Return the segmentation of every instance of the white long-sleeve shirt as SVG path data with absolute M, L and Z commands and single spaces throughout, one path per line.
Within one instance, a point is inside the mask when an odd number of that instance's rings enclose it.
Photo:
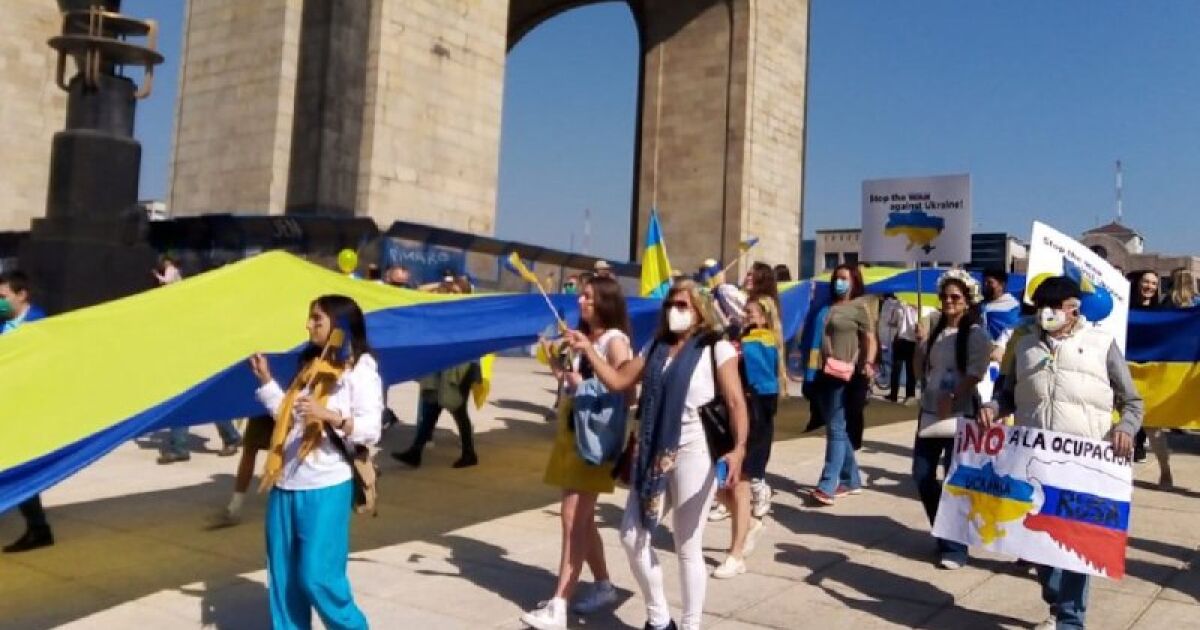
M 327 408 L 352 421 L 351 434 L 335 430 L 348 443 L 366 445 L 376 444 L 381 434 L 381 416 L 383 409 L 383 389 L 376 362 L 372 356 L 363 354 L 351 369 L 343 373 L 325 404 Z M 305 425 L 303 418 L 296 417 L 284 443 L 284 466 L 276 487 L 286 490 L 312 490 L 334 486 L 349 480 L 352 476 L 351 468 L 337 448 L 327 437 L 323 437 L 316 448 L 302 461 L 298 456 Z M 285 397 L 284 390 L 273 380 L 256 390 L 257 399 L 275 416 Z

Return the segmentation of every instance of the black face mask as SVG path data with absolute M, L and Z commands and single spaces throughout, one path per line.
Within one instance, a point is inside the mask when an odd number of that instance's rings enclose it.
M 985 301 L 990 301 L 994 300 L 997 296 L 996 291 L 992 288 L 985 285 L 982 289 L 982 295 Z

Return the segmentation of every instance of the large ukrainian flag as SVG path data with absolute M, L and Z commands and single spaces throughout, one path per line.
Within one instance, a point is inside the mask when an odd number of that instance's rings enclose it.
M 640 292 L 642 296 L 660 298 L 665 297 L 670 285 L 671 273 L 672 269 L 668 257 L 657 212 L 652 208 L 646 235 L 646 245 L 642 255 L 641 279 Z
M 1135 382 L 1145 402 L 1146 412 L 1145 425 L 1151 427 L 1199 429 L 1200 425 L 1200 308 L 1178 310 L 1148 311 L 1131 311 L 1127 339 L 1127 359 Z
M 255 382 L 246 363 L 249 354 L 268 352 L 274 373 L 284 382 L 290 379 L 307 338 L 304 325 L 310 301 L 321 294 L 343 294 L 354 298 L 366 314 L 368 333 L 385 383 L 398 383 L 496 351 L 532 343 L 555 319 L 539 295 L 445 296 L 417 292 L 351 279 L 282 252 L 268 253 L 158 289 L 28 324 L 0 337 L 0 396 L 6 411 L 0 426 L 0 512 L 61 480 L 130 439 L 163 427 L 190 425 L 262 413 L 253 396 Z M 656 302 L 631 298 L 630 311 L 637 337 L 645 340 L 654 324 Z M 577 301 L 569 295 L 551 297 L 570 322 L 578 318 Z

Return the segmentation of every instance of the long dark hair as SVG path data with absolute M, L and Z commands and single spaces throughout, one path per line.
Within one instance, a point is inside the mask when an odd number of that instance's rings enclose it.
M 619 330 L 628 336 L 632 335 L 626 301 L 619 284 L 614 278 L 603 276 L 596 276 L 589 279 L 586 285 L 592 288 L 593 298 L 593 309 L 595 317 L 603 328 Z M 579 330 L 585 334 L 591 334 L 590 325 L 580 316 Z
M 955 360 L 958 371 L 966 373 L 968 359 L 970 330 L 973 326 L 982 325 L 982 310 L 980 306 L 969 302 L 971 294 L 969 287 L 962 281 L 955 278 L 946 278 L 942 286 L 952 284 L 958 287 L 963 294 L 964 300 L 968 300 L 967 309 L 959 320 L 955 342 Z M 947 325 L 947 318 L 942 314 L 938 319 L 926 343 L 925 356 L 930 357 L 934 343 L 945 329 Z M 926 360 L 925 364 L 927 370 L 930 362 Z
M 774 269 L 770 265 L 760 262 L 755 262 L 752 266 L 750 272 L 753 284 L 753 289 L 748 292 L 747 301 L 753 300 L 759 297 L 769 297 L 774 300 L 777 307 L 779 303 L 778 286 Z
M 1131 301 L 1130 308 L 1134 310 L 1145 310 L 1158 308 L 1162 305 L 1161 290 L 1161 282 L 1158 293 L 1148 302 L 1144 301 L 1141 292 L 1140 285 L 1142 278 L 1146 275 L 1154 275 L 1157 279 L 1157 274 L 1154 270 L 1144 269 L 1131 272 L 1126 276 L 1131 285 Z
M 341 329 L 347 337 L 349 356 L 341 356 L 342 360 L 351 360 L 356 363 L 363 355 L 372 353 L 368 342 L 364 316 L 360 308 L 354 300 L 344 295 L 322 295 L 310 303 L 310 311 L 314 308 L 318 309 L 330 318 L 332 328 Z M 301 354 L 300 364 L 304 365 L 320 355 L 323 347 L 310 343 Z
M 850 275 L 851 285 L 850 290 L 846 297 L 849 299 L 854 299 L 863 295 L 865 291 L 864 281 L 858 264 L 852 264 L 844 263 L 838 265 L 831 274 L 829 282 L 829 289 L 831 301 L 836 302 L 840 296 L 837 295 L 834 288 L 837 272 L 844 269 L 848 271 Z

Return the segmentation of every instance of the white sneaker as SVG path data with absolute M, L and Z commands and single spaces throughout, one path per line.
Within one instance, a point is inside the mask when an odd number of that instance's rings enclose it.
M 566 628 L 566 601 L 557 597 L 541 603 L 538 608 L 523 615 L 520 620 L 528 626 L 537 630 L 561 630 Z
M 965 565 L 964 561 L 958 557 L 949 554 L 941 557 L 939 561 L 940 567 L 946 570 L 957 570 L 963 568 Z
M 724 562 L 712 572 L 712 577 L 718 579 L 729 579 L 746 572 L 746 566 L 744 560 L 737 559 L 732 556 L 727 556 Z
M 241 522 L 241 516 L 240 511 L 233 511 L 227 508 L 225 508 L 210 516 L 208 520 L 210 527 L 217 528 L 222 528 L 236 526 Z
M 611 582 L 597 582 L 587 595 L 576 600 L 571 607 L 572 612 L 582 615 L 587 615 L 598 611 L 615 603 L 618 598 L 618 594 Z
M 751 503 L 752 513 L 755 518 L 762 519 L 770 510 L 773 492 L 769 485 L 764 480 L 758 479 L 751 482 L 751 488 L 752 496 Z
M 758 539 L 765 528 L 765 523 L 759 519 L 752 519 L 752 523 L 746 537 L 744 545 L 743 555 L 747 557 L 753 553 L 757 545 Z
M 719 521 L 730 517 L 731 515 L 728 509 L 722 503 L 716 503 L 711 509 L 707 519 L 711 522 Z

